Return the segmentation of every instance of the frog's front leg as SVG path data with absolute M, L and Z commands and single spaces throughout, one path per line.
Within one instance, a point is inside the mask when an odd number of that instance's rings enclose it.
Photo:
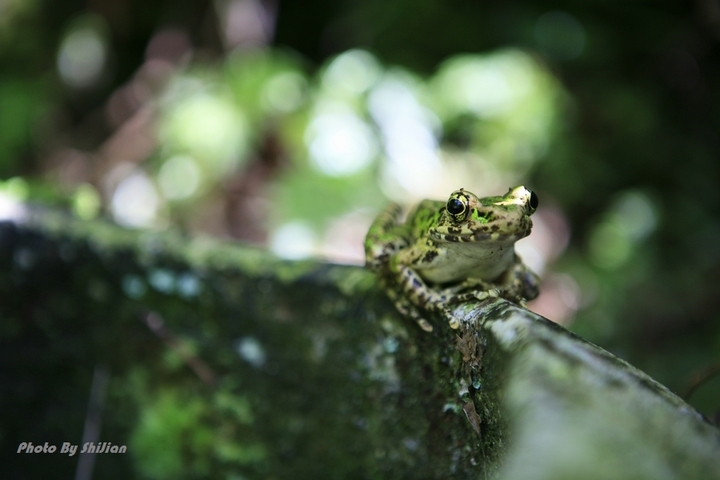
M 456 329 L 460 326 L 460 319 L 454 316 L 446 306 L 448 302 L 448 298 L 439 291 L 428 286 L 415 270 L 405 265 L 392 261 L 391 264 L 391 270 L 395 273 L 399 286 L 406 296 L 412 303 L 425 309 L 442 313 L 448 320 L 451 328 Z
M 535 299 L 539 293 L 539 285 L 540 281 L 538 275 L 528 268 L 520 259 L 516 254 L 514 263 L 501 277 L 498 285 L 500 296 L 519 303 Z
M 398 235 L 396 231 L 402 211 L 401 207 L 395 203 L 389 205 L 376 217 L 371 226 L 365 239 L 364 245 L 366 256 L 366 267 L 373 271 L 380 272 L 386 269 L 389 262 L 390 257 L 403 248 L 407 246 L 407 241 L 402 235 Z
M 404 296 L 391 288 L 387 288 L 386 291 L 388 296 L 401 314 L 416 321 L 420 328 L 427 332 L 432 332 L 433 328 L 431 324 L 424 318 L 422 316 L 417 308 Z

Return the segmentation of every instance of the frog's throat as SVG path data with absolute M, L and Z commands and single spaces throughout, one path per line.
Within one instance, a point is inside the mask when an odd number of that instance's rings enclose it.
M 474 242 L 511 243 L 515 242 L 529 235 L 530 230 L 507 235 L 496 232 L 470 232 L 466 233 L 461 231 L 454 231 L 450 232 L 447 227 L 441 227 L 431 230 L 429 233 L 430 238 L 438 242 L 445 242 L 468 243 Z

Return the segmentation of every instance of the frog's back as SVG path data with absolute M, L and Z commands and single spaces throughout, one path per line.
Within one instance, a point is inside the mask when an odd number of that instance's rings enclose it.
M 423 200 L 410 213 L 405 223 L 408 227 L 408 234 L 411 239 L 426 238 L 428 230 L 436 225 L 445 206 L 445 202 L 432 200 Z
M 377 272 L 382 272 L 386 270 L 390 257 L 400 250 L 408 245 L 409 239 L 409 235 L 407 225 L 399 223 L 399 219 L 402 213 L 402 209 L 398 204 L 392 203 L 387 206 L 375 219 L 370 228 L 364 242 L 364 246 L 366 257 L 366 267 Z

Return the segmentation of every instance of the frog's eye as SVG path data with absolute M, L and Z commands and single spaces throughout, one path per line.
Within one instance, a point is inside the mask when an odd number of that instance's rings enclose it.
M 530 200 L 529 204 L 533 212 L 536 210 L 539 204 L 539 200 L 537 195 L 532 191 L 530 191 Z
M 448 213 L 452 216 L 455 221 L 464 221 L 467 216 L 469 211 L 468 206 L 468 200 L 466 196 L 461 194 L 451 196 L 446 205 L 446 209 Z

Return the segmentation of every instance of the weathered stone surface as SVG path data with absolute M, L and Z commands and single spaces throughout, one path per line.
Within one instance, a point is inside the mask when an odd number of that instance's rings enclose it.
M 54 213 L 36 212 L 0 225 L 0 370 L 3 374 L 2 410 L 0 448 L 14 452 L 20 442 L 80 443 L 93 374 L 100 365 L 110 378 L 103 406 L 101 440 L 128 446 L 128 455 L 98 455 L 95 466 L 97 478 L 126 478 L 140 472 L 150 477 L 243 475 L 249 478 L 660 478 L 720 478 L 720 433 L 673 394 L 631 366 L 548 321 L 502 300 L 458 307 L 457 313 L 468 320 L 456 331 L 435 317 L 436 330 L 429 335 L 396 313 L 370 275 L 358 267 L 281 261 L 258 249 L 165 233 L 131 232 L 99 222 L 81 222 Z M 32 477 L 73 475 L 77 459 L 55 454 L 38 463 L 31 455 L 17 454 L 4 468 L 12 474 Z

